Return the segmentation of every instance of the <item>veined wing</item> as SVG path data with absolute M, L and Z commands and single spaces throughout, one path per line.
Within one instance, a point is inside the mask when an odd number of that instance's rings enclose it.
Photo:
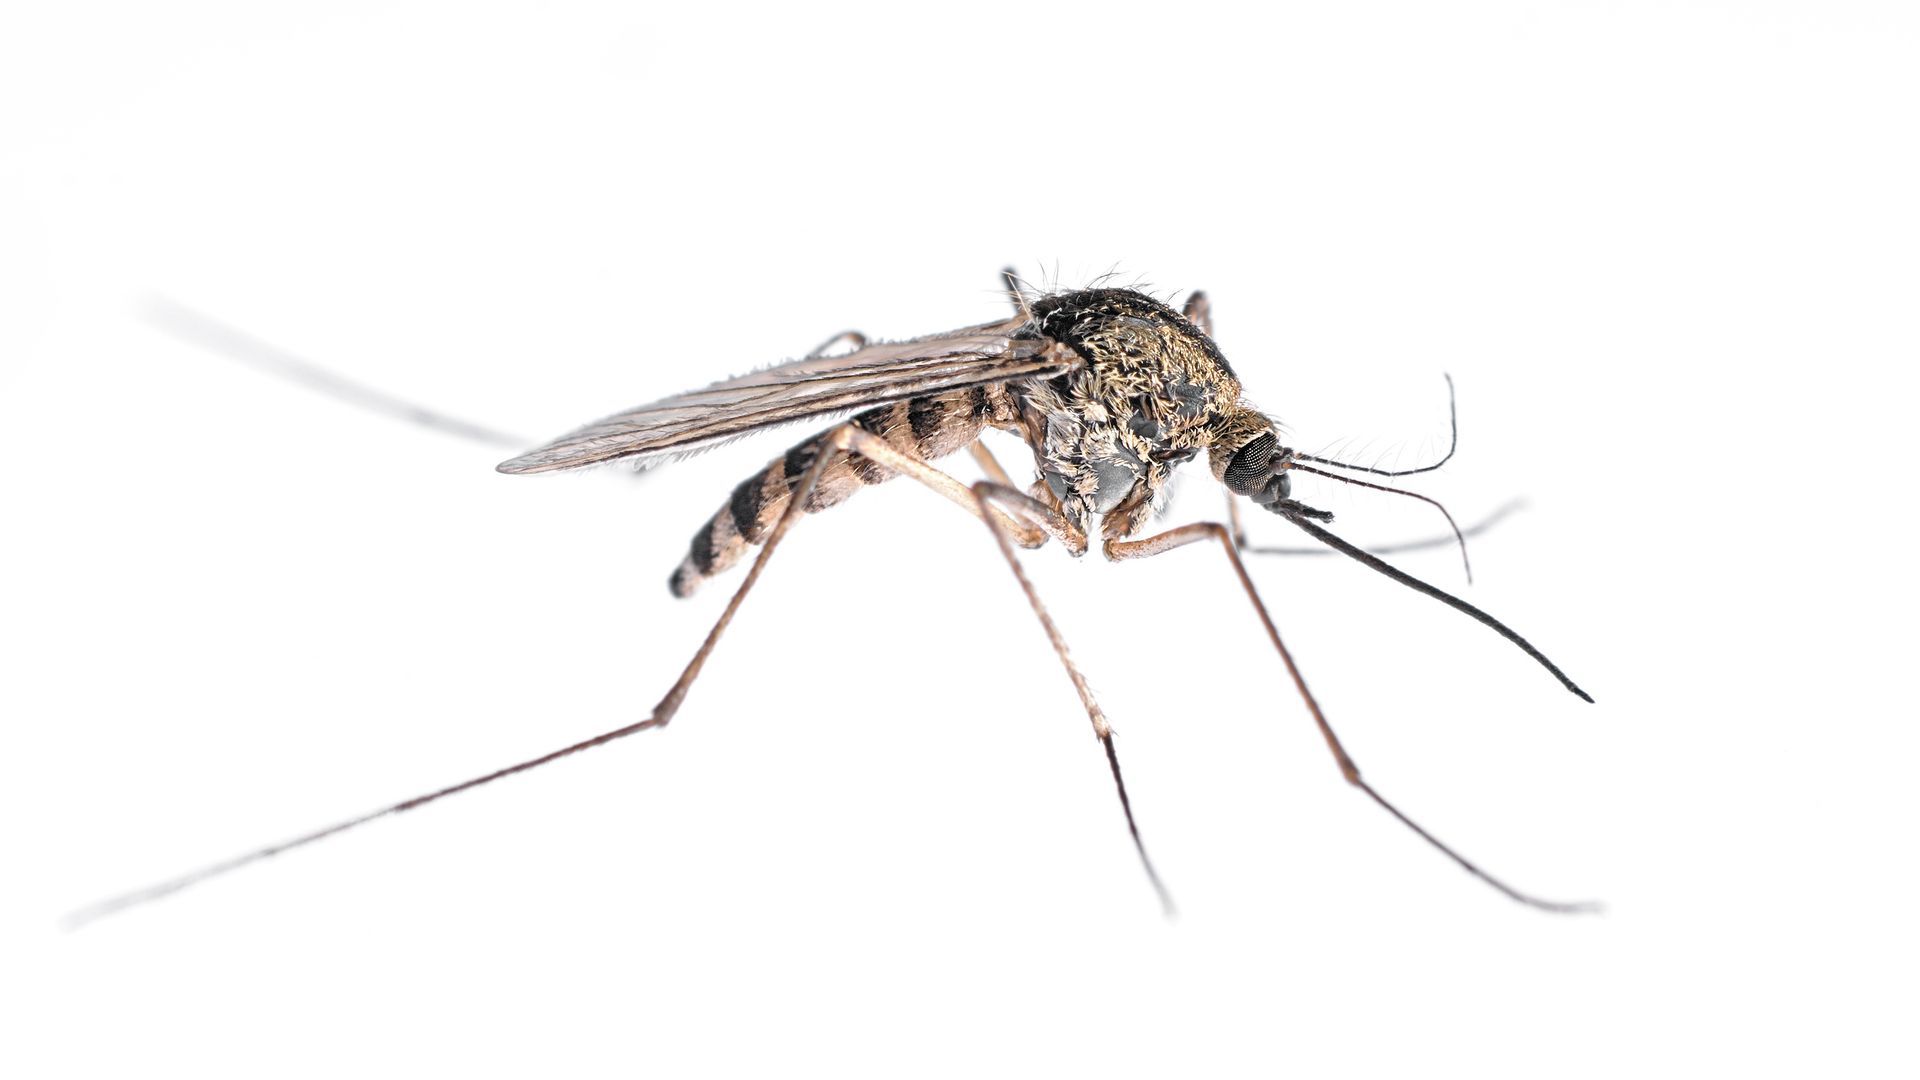
M 496 466 L 503 473 L 533 473 L 568 469 L 625 458 L 642 469 L 667 458 L 693 453 L 762 428 L 884 404 L 943 390 L 1062 373 L 1081 363 L 1073 350 L 1051 340 L 1015 341 L 1011 335 L 1025 323 L 1024 317 L 906 341 L 872 344 L 847 354 L 792 361 L 618 413 Z

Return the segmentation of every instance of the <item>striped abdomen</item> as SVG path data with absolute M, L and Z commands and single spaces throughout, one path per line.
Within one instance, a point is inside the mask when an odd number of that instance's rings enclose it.
M 706 579 L 737 563 L 749 546 L 762 543 L 788 507 L 790 493 L 827 445 L 824 433 L 799 444 L 735 488 L 727 504 L 693 537 L 687 556 L 669 580 L 674 595 L 686 598 Z M 1004 386 L 992 385 L 955 390 L 883 406 L 854 415 L 848 422 L 887 441 L 895 450 L 930 461 L 968 447 L 986 426 L 1010 422 L 1015 408 Z M 839 504 L 862 487 L 883 482 L 896 473 L 853 452 L 828 464 L 803 507 L 808 513 Z

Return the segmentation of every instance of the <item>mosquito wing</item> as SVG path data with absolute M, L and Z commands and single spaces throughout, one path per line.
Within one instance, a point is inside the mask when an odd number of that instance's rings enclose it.
M 1073 350 L 1050 340 L 1014 340 L 1013 335 L 1027 320 L 1015 318 L 907 341 L 873 344 L 843 355 L 796 360 L 618 413 L 498 465 L 498 472 L 519 474 L 556 471 L 624 459 L 640 468 L 705 449 L 759 429 L 963 387 L 1058 374 L 1081 363 Z

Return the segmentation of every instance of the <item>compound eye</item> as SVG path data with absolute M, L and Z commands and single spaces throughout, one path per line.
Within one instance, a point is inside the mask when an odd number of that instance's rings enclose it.
M 1278 441 L 1270 431 L 1251 440 L 1234 453 L 1223 475 L 1223 480 L 1229 488 L 1237 493 L 1256 496 L 1256 502 L 1272 474 L 1271 460 Z

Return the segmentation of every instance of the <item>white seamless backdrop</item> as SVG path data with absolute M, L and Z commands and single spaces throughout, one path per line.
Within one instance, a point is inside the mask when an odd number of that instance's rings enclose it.
M 1914 386 L 1916 24 L 1900 4 L 1498 4 L 678 7 L 396 4 L 261 9 L 253 5 L 65 5 L 6 15 L 0 42 L 0 451 L 8 463 L 0 639 L 9 1075 L 1468 1075 L 1905 1075 L 1912 1061 L 1914 709 L 1904 674 L 1914 594 L 1898 480 Z M 806 432 L 793 429 L 648 475 L 497 476 L 498 452 L 362 411 L 164 332 L 154 305 L 181 304 L 382 390 L 539 441 L 616 409 L 802 352 L 842 328 L 903 337 L 998 317 L 1001 265 L 1062 288 L 1110 277 L 1175 300 L 1204 287 L 1246 391 L 1304 448 L 1410 463 L 1445 446 L 1445 372 L 1459 384 L 1460 455 L 1417 486 L 1469 521 L 1518 496 L 1529 506 L 1474 543 L 1475 585 L 1444 550 L 1401 562 L 1513 623 L 1595 694 L 1587 706 L 1482 628 L 1343 559 L 1260 560 L 1253 574 L 1367 777 L 1445 839 L 1524 889 L 1609 905 L 1602 917 L 1556 918 L 1518 907 L 1464 875 L 1343 784 L 1219 555 L 1198 547 L 1140 564 L 1025 556 L 1114 722 L 1143 831 L 1182 913 L 1163 920 L 1131 853 L 1098 744 L 983 529 L 924 491 L 893 483 L 795 529 L 672 726 L 316 846 L 68 934 L 57 920 L 75 906 L 636 720 L 672 682 L 741 575 L 675 602 L 664 579 L 732 485 Z M 1357 540 L 1430 534 L 1437 521 L 1417 504 L 1302 480 Z M 1203 465 L 1190 466 L 1168 522 L 1221 512 Z

